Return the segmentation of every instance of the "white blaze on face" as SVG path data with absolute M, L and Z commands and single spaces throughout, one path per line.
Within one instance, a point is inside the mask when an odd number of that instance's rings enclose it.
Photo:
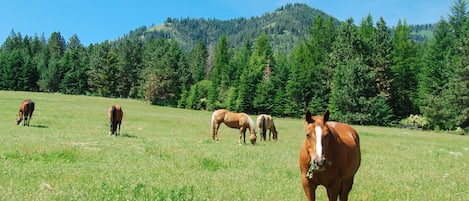
M 316 126 L 315 128 L 316 136 L 316 152 L 317 156 L 316 156 L 318 160 L 321 160 L 322 156 L 322 130 L 320 126 Z

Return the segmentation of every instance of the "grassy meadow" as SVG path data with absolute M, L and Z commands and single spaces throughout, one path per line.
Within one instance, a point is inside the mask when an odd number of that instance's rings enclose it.
M 39 93 L 0 91 L 0 200 L 289 200 L 305 200 L 301 184 L 298 160 L 298 153 L 304 137 L 304 125 L 302 119 L 274 118 L 280 136 L 278 142 L 258 141 L 258 145 L 238 145 L 238 131 L 222 125 L 219 134 L 219 143 L 212 142 L 210 131 L 211 112 L 187 110 L 154 106 L 138 100 L 119 99 Z M 354 126 L 361 136 L 362 163 L 355 180 L 355 184 L 350 195 L 350 200 L 467 200 L 469 196 L 469 137 L 448 134 L 393 128 Z M 107 109 L 112 104 L 119 104 L 123 106 L 124 116 L 120 137 L 108 137 Z M 17 126 L 15 122 L 19 104 L 25 97 L 35 100 L 36 106 L 30 127 Z M 324 187 L 318 187 L 318 200 L 327 200 Z

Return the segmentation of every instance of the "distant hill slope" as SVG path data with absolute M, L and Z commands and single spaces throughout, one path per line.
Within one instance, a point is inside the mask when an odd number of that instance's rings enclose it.
M 309 35 L 309 29 L 316 16 L 331 17 L 322 11 L 312 8 L 305 4 L 288 4 L 277 9 L 273 12 L 265 14 L 261 16 L 248 18 L 240 18 L 229 20 L 205 19 L 201 18 L 197 19 L 184 18 L 184 19 L 169 18 L 162 24 L 154 26 L 148 28 L 144 26 L 131 31 L 119 40 L 137 38 L 142 38 L 145 40 L 156 38 L 166 38 L 173 39 L 179 42 L 185 50 L 191 50 L 200 39 L 208 45 L 215 45 L 222 34 L 226 36 L 229 44 L 234 47 L 238 46 L 247 40 L 254 40 L 262 33 L 267 33 L 275 51 L 287 52 L 295 46 L 298 41 Z
M 219 39 L 222 35 L 226 36 L 229 44 L 233 47 L 237 47 L 247 40 L 253 41 L 262 33 L 266 33 L 275 52 L 288 52 L 293 49 L 300 40 L 309 36 L 309 30 L 314 19 L 319 15 L 323 17 L 332 17 L 339 26 L 340 21 L 318 9 L 312 8 L 305 4 L 297 3 L 295 4 L 287 4 L 270 13 L 267 13 L 261 16 L 248 18 L 240 18 L 228 20 L 207 19 L 201 18 L 197 19 L 185 18 L 181 19 L 169 18 L 162 24 L 149 27 L 143 26 L 132 31 L 117 40 L 117 42 L 129 39 L 139 38 L 145 40 L 157 38 L 164 38 L 176 40 L 182 47 L 186 51 L 190 51 L 200 39 L 208 46 L 215 47 Z M 433 36 L 433 25 L 428 24 L 426 25 L 411 25 L 412 35 L 417 42 L 421 42 Z M 354 19 L 358 25 L 361 19 Z

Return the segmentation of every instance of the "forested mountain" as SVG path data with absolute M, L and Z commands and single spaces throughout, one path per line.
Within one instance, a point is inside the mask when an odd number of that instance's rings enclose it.
M 426 128 L 449 130 L 469 127 L 469 15 L 467 11 L 467 0 L 455 0 L 449 17 L 433 25 L 409 25 L 403 20 L 394 27 L 388 27 L 384 18 L 372 19 L 371 14 L 357 21 L 350 19 L 343 22 L 303 4 L 288 4 L 271 13 L 248 19 L 243 18 L 224 21 L 213 19 L 176 19 L 168 18 L 164 24 L 148 28 L 141 27 L 118 39 L 110 40 L 84 47 L 76 34 L 66 41 L 58 31 L 48 36 L 24 36 L 13 31 L 0 48 L 0 90 L 19 90 L 143 99 L 153 104 L 199 110 L 213 110 L 221 108 L 253 114 L 266 113 L 276 116 L 301 117 L 308 108 L 316 115 L 330 109 L 332 119 L 353 124 L 374 125 L 396 125 L 400 122 Z
M 295 45 L 303 38 L 308 37 L 310 28 L 314 19 L 318 16 L 325 18 L 330 16 L 320 10 L 312 8 L 305 4 L 288 4 L 279 8 L 272 12 L 260 16 L 248 18 L 242 18 L 227 20 L 182 18 L 184 19 L 169 18 L 162 24 L 149 27 L 142 26 L 130 32 L 120 39 L 120 41 L 129 39 L 140 38 L 146 40 L 158 38 L 174 39 L 182 46 L 184 50 L 190 50 L 194 48 L 199 40 L 208 45 L 215 45 L 220 37 L 224 35 L 227 39 L 230 46 L 235 47 L 241 46 L 245 41 L 249 40 L 253 41 L 262 33 L 267 34 L 270 42 L 275 51 L 287 52 L 293 49 Z M 335 22 L 338 26 L 340 22 L 334 18 Z
M 295 3 L 297 4 L 288 4 L 279 8 L 272 12 L 260 16 L 248 18 L 242 18 L 227 20 L 182 18 L 184 19 L 169 18 L 162 24 L 149 27 L 143 26 L 131 31 L 116 42 L 138 38 L 146 40 L 158 38 L 174 39 L 187 51 L 193 49 L 198 41 L 202 41 L 209 46 L 216 44 L 217 40 L 223 35 L 226 37 L 229 44 L 234 47 L 242 45 L 244 41 L 249 40 L 253 41 L 262 33 L 266 33 L 275 52 L 281 52 L 286 53 L 292 50 L 300 40 L 309 37 L 309 30 L 314 19 L 318 16 L 325 18 L 332 18 L 337 25 L 341 24 L 338 20 L 322 11 L 311 7 L 305 4 Z M 411 33 L 412 37 L 418 42 L 422 42 L 433 37 L 434 24 L 427 24 L 423 25 L 410 25 Z M 393 27 L 389 27 L 392 33 Z M 354 19 L 359 21 L 362 19 Z

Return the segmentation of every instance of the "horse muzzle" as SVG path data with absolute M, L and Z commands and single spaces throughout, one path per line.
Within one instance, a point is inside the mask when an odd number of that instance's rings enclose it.
M 313 162 L 314 167 L 315 165 L 315 171 L 324 171 L 326 168 L 327 161 L 324 159 L 318 160 L 314 159 Z

